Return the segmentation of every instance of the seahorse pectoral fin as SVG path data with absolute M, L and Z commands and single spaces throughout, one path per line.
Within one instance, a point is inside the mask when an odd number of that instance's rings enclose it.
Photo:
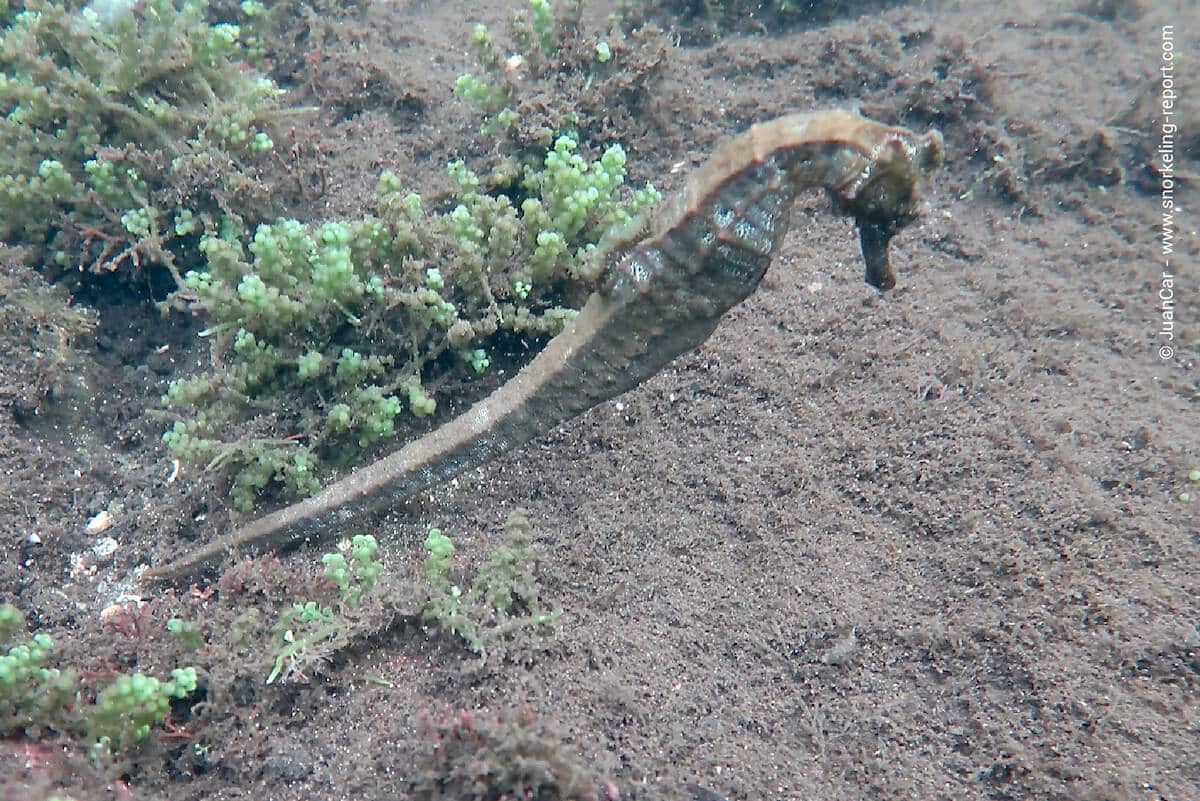
M 889 251 L 889 243 L 897 228 L 893 221 L 857 216 L 855 220 L 859 230 L 861 250 L 865 265 L 865 282 L 879 290 L 889 290 L 896 285 L 896 276 L 890 264 Z

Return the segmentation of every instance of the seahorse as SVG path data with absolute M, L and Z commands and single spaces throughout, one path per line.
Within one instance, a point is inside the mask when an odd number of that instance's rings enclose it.
M 219 561 L 228 552 L 241 549 L 270 550 L 338 534 L 354 519 L 517 448 L 567 420 L 642 383 L 680 355 L 699 346 L 710 336 L 723 314 L 749 296 L 759 284 L 788 229 L 791 209 L 798 194 L 811 189 L 827 189 L 835 211 L 852 216 L 858 228 L 867 284 L 884 291 L 896 285 L 888 250 L 893 234 L 919 217 L 923 204 L 921 193 L 928 174 L 942 162 L 942 137 L 935 129 L 921 136 L 905 128 L 880 124 L 851 111 L 832 110 L 790 115 L 752 126 L 720 147 L 692 177 L 684 189 L 645 226 L 645 237 L 616 250 L 599 286 L 572 322 L 514 377 L 458 417 L 387 456 L 357 470 L 312 497 L 265 516 L 173 562 L 144 571 L 143 579 L 173 579 L 188 576 Z

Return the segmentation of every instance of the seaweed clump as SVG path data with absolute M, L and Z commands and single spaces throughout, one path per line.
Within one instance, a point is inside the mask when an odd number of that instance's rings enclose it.
M 57 0 L 20 0 L 0 7 L 0 242 L 32 248 L 61 267 L 103 272 L 149 264 L 164 265 L 179 276 L 180 264 L 206 226 L 239 227 L 242 214 L 253 212 L 256 219 L 270 198 L 255 166 L 274 144 L 264 127 L 280 90 L 248 64 L 238 24 L 209 21 L 207 0 L 98 1 L 79 10 Z M 261 13 L 261 5 L 247 2 L 241 7 L 244 15 Z
M 258 227 L 250 241 L 234 232 L 209 231 L 199 241 L 207 264 L 187 273 L 170 301 L 206 315 L 212 324 L 200 334 L 212 342 L 212 369 L 171 383 L 163 400 L 179 416 L 163 438 L 178 459 L 232 471 L 234 506 L 249 512 L 261 490 L 275 483 L 302 497 L 316 490 L 322 462 L 353 462 L 365 449 L 397 433 L 396 418 L 406 409 L 419 418 L 435 413 L 435 392 L 423 376 L 442 358 L 482 374 L 492 363 L 488 348 L 498 332 L 538 337 L 555 335 L 576 312 L 563 302 L 573 286 L 587 288 L 600 266 L 596 244 L 611 227 L 624 228 L 660 195 L 650 186 L 633 192 L 625 187 L 625 154 L 616 144 L 592 162 L 578 154 L 576 141 L 562 135 L 537 164 L 513 172 L 510 193 L 482 190 L 479 177 L 459 161 L 448 167 L 458 189 L 447 212 L 429 208 L 391 172 L 380 177 L 376 215 L 309 226 L 290 219 Z
M 422 613 L 423 620 L 459 637 L 486 664 L 490 645 L 503 637 L 519 630 L 553 623 L 561 617 L 562 610 L 543 611 L 539 600 L 540 590 L 530 538 L 530 525 L 525 511 L 517 508 L 509 516 L 504 527 L 507 544 L 492 551 L 466 592 L 451 580 L 451 558 L 455 551 L 452 541 L 438 529 L 430 529 L 424 544 L 427 551 L 426 574 L 429 595 Z
M 126 750 L 150 734 L 152 727 L 169 719 L 172 702 L 184 700 L 195 693 L 198 687 L 197 671 L 191 667 L 173 669 L 170 679 L 162 680 L 139 673 L 118 675 L 105 688 L 94 693 L 81 689 L 78 670 L 50 667 L 55 644 L 50 634 L 38 633 L 26 640 L 22 638 L 0 655 L 0 736 L 19 734 L 34 737 L 54 732 L 84 739 L 95 757 Z M 6 646 L 13 635 L 24 633 L 25 616 L 11 604 L 0 605 L 0 647 Z
M 574 307 L 596 284 L 610 230 L 626 230 L 660 195 L 650 184 L 633 191 L 626 186 L 626 151 L 619 142 L 593 148 L 571 119 L 536 117 L 527 91 L 537 85 L 550 92 L 557 76 L 572 75 L 572 85 L 619 79 L 626 71 L 619 46 L 584 38 L 579 31 L 579 3 L 568 3 L 556 14 L 547 0 L 531 0 L 512 27 L 525 67 L 510 71 L 487 30 L 477 26 L 474 39 L 490 79 L 459 78 L 458 91 L 491 112 L 483 127 L 508 155 L 488 164 L 481 175 L 459 160 L 447 165 L 455 189 L 449 196 L 425 200 L 390 171 L 380 176 L 374 214 L 307 225 L 291 218 L 254 226 L 213 220 L 187 221 L 203 261 L 178 275 L 179 288 L 165 304 L 202 316 L 208 325 L 199 335 L 212 346 L 208 370 L 171 382 L 162 400 L 175 418 L 162 438 L 176 458 L 225 473 L 235 508 L 250 512 L 263 490 L 280 489 L 293 498 L 313 494 L 330 464 L 354 465 L 366 450 L 406 429 L 399 419 L 405 411 L 420 419 L 436 413 L 440 391 L 434 377 L 485 373 L 507 341 L 554 336 L 575 315 Z M 524 122 L 541 121 L 531 139 L 510 140 L 504 108 Z

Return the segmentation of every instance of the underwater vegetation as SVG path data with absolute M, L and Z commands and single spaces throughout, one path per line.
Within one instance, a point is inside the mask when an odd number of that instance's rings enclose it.
M 607 230 L 627 223 L 659 198 L 654 188 L 625 188 L 625 151 L 614 142 L 586 157 L 566 126 L 540 129 L 538 142 L 500 157 L 483 180 L 459 161 L 447 167 L 457 187 L 454 197 L 427 204 L 392 172 L 380 175 L 375 213 L 360 218 L 309 224 L 277 217 L 267 173 L 274 120 L 301 110 L 280 107 L 281 89 L 258 69 L 266 46 L 257 32 L 268 10 L 253 0 L 221 9 L 234 19 L 220 19 L 206 0 L 93 3 L 80 11 L 55 0 L 30 0 L 0 6 L 0 242 L 18 249 L 46 274 L 167 269 L 176 289 L 162 306 L 165 315 L 183 310 L 204 320 L 201 344 L 211 351 L 208 370 L 173 382 L 162 399 L 173 417 L 163 438 L 175 457 L 228 475 L 235 507 L 249 511 L 260 491 L 273 484 L 296 496 L 314 492 L 325 461 L 353 461 L 362 449 L 393 435 L 401 412 L 427 417 L 438 405 L 424 378 L 435 362 L 484 373 L 496 332 L 551 337 L 571 318 L 570 294 L 594 277 L 593 252 Z M 565 66 L 552 55 L 577 48 L 578 3 L 556 15 L 544 0 L 534 0 L 511 28 L 545 78 Z M 588 40 L 588 65 L 603 65 L 606 47 Z
M 206 226 L 235 226 L 269 206 L 267 189 L 258 178 L 256 166 L 274 144 L 263 126 L 276 109 L 278 87 L 249 64 L 239 24 L 208 21 L 206 0 L 149 0 L 134 7 L 112 1 L 75 10 L 55 0 L 29 0 L 0 6 L 0 242 L 32 248 L 60 267 L 102 272 L 158 264 L 175 271 Z M 240 7 L 247 20 L 261 11 L 261 6 L 248 2 Z
M 9 646 L 0 658 L 0 734 L 7 735 L 17 731 L 32 734 L 46 730 L 65 732 L 90 742 L 93 755 L 113 753 L 129 747 L 149 734 L 152 726 L 167 719 L 172 701 L 186 698 L 197 689 L 197 671 L 191 667 L 174 669 L 166 681 L 138 673 L 120 675 L 99 691 L 81 687 L 79 672 L 72 668 L 50 667 L 55 647 L 53 638 L 42 632 L 26 639 L 22 636 L 26 625 L 24 614 L 8 603 L 0 607 L 0 647 Z
M 400 178 L 389 172 L 380 177 L 377 214 L 358 219 L 305 226 L 291 219 L 259 226 L 250 240 L 209 232 L 200 241 L 207 265 L 187 273 L 172 302 L 203 310 L 214 324 L 200 334 L 213 340 L 213 370 L 173 382 L 162 400 L 181 416 L 163 437 L 176 457 L 211 467 L 234 466 L 233 501 L 238 508 L 249 512 L 259 491 L 275 481 L 300 496 L 315 491 L 320 462 L 330 459 L 345 461 L 396 431 L 395 420 L 406 409 L 418 418 L 434 413 L 437 404 L 422 375 L 435 360 L 450 356 L 479 374 L 491 365 L 486 344 L 497 331 L 552 337 L 575 312 L 559 303 L 565 285 L 594 278 L 596 244 L 611 226 L 624 226 L 659 195 L 651 186 L 634 192 L 624 186 L 625 155 L 617 145 L 592 162 L 579 155 L 575 141 L 563 135 L 537 167 L 522 168 L 511 180 L 509 192 L 483 192 L 479 177 L 458 161 L 447 168 L 459 187 L 449 212 L 426 209 L 419 194 L 404 191 Z

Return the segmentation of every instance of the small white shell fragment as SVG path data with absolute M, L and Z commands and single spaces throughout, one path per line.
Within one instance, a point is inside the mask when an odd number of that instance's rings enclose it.
M 43 541 L 41 537 L 35 532 L 28 535 L 27 541 L 31 544 L 41 544 Z
M 86 526 L 87 533 L 92 534 L 96 534 L 104 531 L 111 527 L 114 521 L 112 515 L 106 510 L 98 513 L 89 520 Z
M 117 540 L 111 537 L 104 537 L 96 540 L 91 549 L 94 556 L 99 560 L 106 560 L 110 558 L 115 554 L 119 547 Z

